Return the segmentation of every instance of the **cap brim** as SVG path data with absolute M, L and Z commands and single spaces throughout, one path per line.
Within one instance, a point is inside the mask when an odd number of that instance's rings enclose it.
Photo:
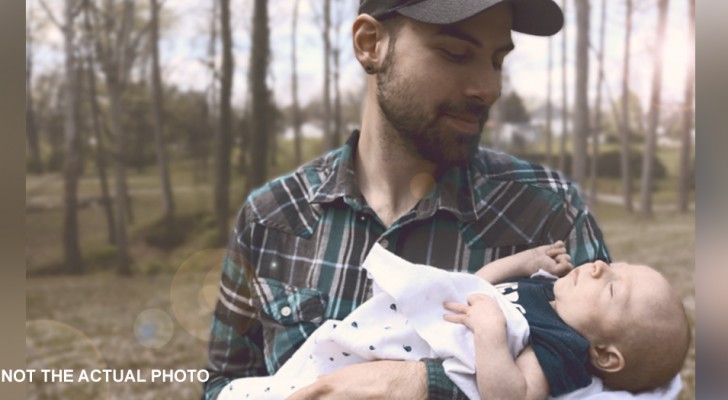
M 436 24 L 451 24 L 464 20 L 482 12 L 495 5 L 506 2 L 511 3 L 513 7 L 513 30 L 522 33 L 540 36 L 549 36 L 555 34 L 562 28 L 564 21 L 564 16 L 559 6 L 551 0 L 482 0 L 478 1 L 468 0 L 425 0 L 417 3 L 399 8 L 397 12 L 405 16 L 422 22 Z

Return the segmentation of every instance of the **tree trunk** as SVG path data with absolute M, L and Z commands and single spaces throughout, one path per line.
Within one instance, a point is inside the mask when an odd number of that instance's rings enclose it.
M 27 139 L 30 159 L 29 172 L 38 174 L 43 171 L 39 142 L 38 132 L 35 119 L 32 89 L 33 46 L 32 37 L 30 30 L 30 23 L 26 23 L 26 28 L 26 117 L 26 125 Z
M 292 45 L 291 56 L 291 66 L 292 110 L 292 116 L 294 139 L 294 146 L 295 164 L 298 165 L 302 164 L 302 123 L 300 106 L 298 98 L 297 56 L 297 29 L 298 13 L 300 0 L 294 0 L 294 7 L 292 19 L 292 28 L 291 41 Z
M 553 136 L 552 125 L 553 115 L 552 98 L 553 66 L 553 38 L 549 36 L 548 57 L 547 101 L 546 104 L 546 127 L 545 131 L 546 137 L 546 163 L 549 167 L 553 167 L 553 157 L 552 140 Z
M 649 123 L 643 157 L 643 161 L 640 198 L 641 214 L 646 217 L 653 216 L 652 199 L 653 173 L 653 162 L 656 152 L 657 131 L 659 122 L 661 99 L 662 73 L 662 60 L 669 2 L 669 0 L 659 0 L 658 7 L 658 23 L 656 35 L 656 45 L 654 57 L 654 66 L 649 117 Z
M 575 104 L 572 158 L 572 177 L 579 186 L 583 187 L 586 181 L 586 158 L 588 150 L 587 141 L 590 129 L 588 100 L 589 62 L 589 43 L 590 9 L 588 0 L 576 0 L 575 4 L 576 8 L 577 24 Z
M 67 273 L 79 274 L 85 272 L 79 242 L 79 232 L 77 198 L 79 165 L 79 135 L 77 123 L 77 76 L 75 56 L 74 31 L 74 12 L 72 0 L 66 0 L 64 9 L 65 23 L 63 27 L 65 58 L 65 75 L 66 79 L 64 133 L 64 147 L 65 151 L 64 164 L 64 219 L 63 232 L 64 254 L 64 268 Z
M 632 195 L 632 177 L 630 165 L 630 135 L 629 94 L 630 51 L 631 43 L 632 19 L 632 0 L 626 0 L 626 13 L 625 42 L 623 66 L 622 97 L 622 113 L 621 136 L 621 170 L 623 185 L 623 189 L 624 203 L 626 211 L 631 214 L 633 212 Z
M 592 153 L 590 173 L 590 181 L 589 198 L 592 204 L 598 203 L 597 185 L 598 175 L 599 142 L 602 129 L 602 90 L 604 78 L 604 67 L 606 13 L 606 0 L 601 0 L 600 42 L 600 48 L 598 56 L 598 73 L 596 101 L 594 115 L 594 126 L 592 130 Z
M 125 0 L 121 9 L 121 18 L 114 15 L 116 11 L 113 2 L 103 2 L 103 10 L 92 7 L 90 1 L 86 0 L 86 9 L 93 15 L 94 23 L 92 27 L 96 50 L 96 55 L 104 73 L 111 111 L 111 135 L 113 139 L 113 148 L 112 155 L 115 179 L 115 196 L 114 200 L 117 256 L 117 273 L 122 276 L 131 274 L 129 249 L 127 239 L 127 221 L 132 221 L 131 203 L 126 180 L 126 134 L 122 125 L 122 93 L 128 78 L 129 72 L 134 63 L 137 48 L 142 32 L 137 36 L 132 38 L 134 11 L 134 2 L 130 0 Z M 118 29 L 115 24 L 120 21 Z
M 330 83 L 331 79 L 331 42 L 330 38 L 331 22 L 331 0 L 323 0 L 323 19 L 322 36 L 324 47 L 324 71 L 323 94 L 323 128 L 324 138 L 326 145 L 326 149 L 331 150 L 336 147 L 331 126 L 331 122 L 332 118 L 331 113 Z
M 689 14 L 689 43 L 691 43 L 693 56 L 689 58 L 685 86 L 683 111 L 682 142 L 680 154 L 680 174 L 678 206 L 679 211 L 684 213 L 688 211 L 690 199 L 691 166 L 692 140 L 691 133 L 693 125 L 694 113 L 693 108 L 694 96 L 695 64 L 694 60 L 695 20 L 695 0 L 688 0 Z
M 103 207 L 107 223 L 107 235 L 109 244 L 116 244 L 116 230 L 113 212 L 113 206 L 109 190 L 108 183 L 106 159 L 106 154 L 103 137 L 101 134 L 102 126 L 100 119 L 102 117 L 100 107 L 98 103 L 96 83 L 92 61 L 88 58 L 87 63 L 87 74 L 89 89 L 89 100 L 91 108 L 92 129 L 96 145 L 95 161 L 101 190 Z
M 270 93 L 266 84 L 268 61 L 270 52 L 267 3 L 265 0 L 255 0 L 254 4 L 252 48 L 250 62 L 251 68 L 249 74 L 249 85 L 251 92 L 252 111 L 251 120 L 251 165 L 249 169 L 249 181 L 248 189 L 251 190 L 264 184 L 267 178 L 267 162 L 268 136 L 271 130 L 269 124 Z
M 152 57 L 152 73 L 154 116 L 154 123 L 155 141 L 157 157 L 161 178 L 163 217 L 168 234 L 171 234 L 174 227 L 174 201 L 171 186 L 171 182 L 165 145 L 164 130 L 165 124 L 163 90 L 161 78 L 159 55 L 159 21 L 157 0 L 150 0 L 151 14 L 151 35 Z
M 566 167 L 566 144 L 568 133 L 568 111 L 567 72 L 567 33 L 566 24 L 565 22 L 562 32 L 562 131 L 560 140 L 559 163 L 559 170 L 565 173 Z M 565 19 L 567 15 L 567 6 L 568 0 L 563 0 L 562 8 Z
M 111 108 L 111 115 L 112 119 L 111 128 L 114 139 L 114 152 L 115 196 L 115 209 L 117 256 L 117 274 L 124 276 L 131 275 L 129 250 L 127 240 L 127 231 L 126 227 L 129 214 L 129 201 L 127 184 L 126 179 L 126 135 L 122 127 L 122 106 L 120 89 L 115 77 L 107 75 L 107 89 L 109 93 Z
M 210 36 L 208 44 L 208 57 L 210 68 L 210 82 L 207 92 L 207 102 L 204 109 L 206 120 L 214 139 L 217 136 L 218 122 L 219 115 L 218 110 L 218 83 L 219 79 L 217 65 L 217 52 L 218 30 L 220 0 L 213 0 L 210 21 Z M 199 148 L 193 149 L 197 166 L 194 177 L 196 182 L 200 182 L 206 179 L 208 174 L 209 154 L 209 148 L 205 141 L 204 148 Z M 201 146 L 202 140 L 194 142 Z
M 215 145 L 215 186 L 214 193 L 215 213 L 219 239 L 223 244 L 228 236 L 230 164 L 231 162 L 232 114 L 231 97 L 233 85 L 233 73 L 234 63 L 232 53 L 233 42 L 230 21 L 230 0 L 220 0 L 221 34 L 223 51 L 220 106 L 220 126 L 216 136 Z

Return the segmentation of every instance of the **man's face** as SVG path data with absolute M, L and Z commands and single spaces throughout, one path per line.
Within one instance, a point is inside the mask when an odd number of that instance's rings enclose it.
M 480 14 L 456 24 L 443 26 L 426 24 L 402 18 L 404 24 L 390 41 L 386 56 L 377 75 L 377 98 L 379 106 L 394 135 L 387 138 L 399 142 L 415 156 L 443 166 L 465 164 L 476 151 L 483 127 L 488 117 L 488 110 L 500 95 L 501 67 L 504 57 L 513 47 L 511 39 L 511 8 L 506 4 L 495 6 Z
M 646 266 L 615 263 L 608 265 L 601 260 L 577 267 L 565 276 L 557 280 L 554 286 L 554 308 L 562 320 L 592 342 L 618 337 L 628 329 L 634 329 L 638 326 L 649 326 L 649 320 L 653 318 L 654 310 L 670 301 L 672 290 L 666 279 L 656 271 Z

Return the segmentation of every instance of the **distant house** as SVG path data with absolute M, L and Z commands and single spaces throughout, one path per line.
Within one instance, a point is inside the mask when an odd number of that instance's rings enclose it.
M 529 123 L 502 123 L 494 129 L 493 144 L 495 148 L 508 148 L 516 150 L 524 150 L 528 147 L 537 143 L 543 138 L 543 130 L 540 126 Z
M 556 105 L 552 105 L 552 110 L 551 127 L 553 138 L 561 137 L 564 123 L 562 116 L 562 109 Z M 531 124 L 542 127 L 543 131 L 545 132 L 547 121 L 547 108 L 545 103 L 531 111 Z M 566 123 L 567 131 L 571 132 L 571 127 L 573 122 L 570 114 L 568 114 Z

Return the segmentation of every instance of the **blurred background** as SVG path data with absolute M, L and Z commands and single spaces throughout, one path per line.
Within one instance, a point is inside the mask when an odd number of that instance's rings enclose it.
M 360 123 L 365 77 L 351 50 L 350 28 L 359 4 L 354 0 L 27 0 L 26 5 L 26 348 L 28 368 L 139 369 L 148 376 L 151 369 L 200 369 L 205 363 L 210 315 L 215 303 L 221 260 L 232 220 L 248 192 L 265 182 L 341 144 Z M 566 29 L 549 39 L 513 33 L 516 50 L 505 59 L 503 92 L 483 133 L 483 144 L 561 170 L 579 184 L 601 226 L 614 259 L 648 264 L 662 271 L 679 291 L 694 323 L 694 147 L 694 0 L 557 0 L 566 13 Z M 29 398 L 199 398 L 200 382 L 29 385 Z M 693 349 L 683 371 L 683 399 L 694 399 L 694 353 Z

